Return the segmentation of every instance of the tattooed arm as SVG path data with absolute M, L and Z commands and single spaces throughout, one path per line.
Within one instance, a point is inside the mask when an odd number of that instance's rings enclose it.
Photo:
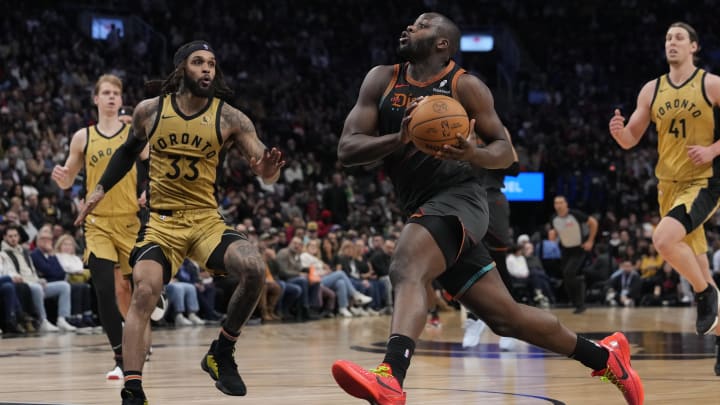
M 273 147 L 270 151 L 260 140 L 253 124 L 249 118 L 239 110 L 224 103 L 221 113 L 221 120 L 220 125 L 223 137 L 223 139 L 230 140 L 237 146 L 242 154 L 250 163 L 251 168 L 255 174 L 261 177 L 265 184 L 271 184 L 277 181 L 280 176 L 280 170 L 285 163 L 279 150 Z

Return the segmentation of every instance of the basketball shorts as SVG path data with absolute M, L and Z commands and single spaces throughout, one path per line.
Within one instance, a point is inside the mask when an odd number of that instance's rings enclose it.
M 510 209 L 508 201 L 503 192 L 496 188 L 487 188 L 487 199 L 489 214 L 489 221 L 487 231 L 483 240 L 489 249 L 495 251 L 507 251 L 513 245 L 510 234 Z
M 236 240 L 247 240 L 246 236 L 239 233 L 226 225 L 217 209 L 210 208 L 206 209 L 179 210 L 173 211 L 164 210 L 151 211 L 148 220 L 140 230 L 135 246 L 131 254 L 131 264 L 144 259 L 154 259 L 163 265 L 166 282 L 174 276 L 185 258 L 188 257 L 200 264 L 206 270 L 219 274 L 224 274 L 224 251 L 213 255 L 217 248 L 223 244 L 228 245 Z
M 408 222 L 420 224 L 428 230 L 435 240 L 446 259 L 447 269 L 437 279 L 445 290 L 455 298 L 461 297 L 470 287 L 495 266 L 485 246 L 481 241 L 487 231 L 489 218 L 485 191 L 479 184 L 467 183 L 452 188 L 436 195 L 427 201 L 409 218 Z
M 720 196 L 720 179 L 700 179 L 688 181 L 670 181 L 660 180 L 658 186 L 658 198 L 660 213 L 663 217 L 668 216 L 678 220 L 685 228 L 687 234 L 684 240 L 692 249 L 696 255 L 706 253 L 708 249 L 706 236 L 703 225 L 717 210 Z
M 140 228 L 140 222 L 137 215 L 133 215 L 106 217 L 88 215 L 84 224 L 84 231 L 86 242 L 86 248 L 84 254 L 84 262 L 87 263 L 91 254 L 100 259 L 105 259 L 117 263 L 120 267 L 122 274 L 126 275 L 130 274 L 132 269 L 129 263 L 129 257 Z

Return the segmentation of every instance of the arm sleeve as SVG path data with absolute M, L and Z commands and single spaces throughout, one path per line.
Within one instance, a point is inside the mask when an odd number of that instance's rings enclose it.
M 147 188 L 149 184 L 149 157 L 148 159 L 142 160 L 138 159 L 136 163 L 137 165 L 137 196 L 139 197 Z
M 133 135 L 131 128 L 127 141 L 119 148 L 114 153 L 107 167 L 98 183 L 103 187 L 104 192 L 107 192 L 125 176 L 135 162 L 136 159 L 147 143 L 147 140 L 140 139 Z

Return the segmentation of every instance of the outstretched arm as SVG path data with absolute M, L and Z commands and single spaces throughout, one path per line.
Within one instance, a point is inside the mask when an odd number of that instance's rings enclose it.
M 627 125 L 624 124 L 625 120 L 619 109 L 614 110 L 614 114 L 609 123 L 609 129 L 611 134 L 618 144 L 624 149 L 629 149 L 637 145 L 649 126 L 651 119 L 651 114 L 650 110 L 652 101 L 656 86 L 656 81 L 654 80 L 645 84 L 638 95 L 636 110 L 633 112 Z
M 229 136 L 237 146 L 242 154 L 249 162 L 251 168 L 256 175 L 260 176 L 265 184 L 273 184 L 280 178 L 281 170 L 285 163 L 282 157 L 282 153 L 274 147 L 269 151 L 259 138 L 252 122 L 246 115 L 239 110 L 224 103 L 221 115 L 221 121 L 220 126 L 223 133 L 229 133 Z
M 87 129 L 83 128 L 75 132 L 71 140 L 67 159 L 64 166 L 56 165 L 53 169 L 51 177 L 58 185 L 62 189 L 67 189 L 71 187 L 76 177 L 82 168 L 84 156 L 84 151 L 87 140 Z

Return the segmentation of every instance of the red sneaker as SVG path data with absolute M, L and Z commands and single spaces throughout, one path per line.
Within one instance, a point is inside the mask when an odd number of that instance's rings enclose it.
M 608 381 L 616 385 L 623 394 L 626 400 L 629 405 L 642 405 L 644 401 L 644 389 L 640 378 L 631 366 L 629 344 L 625 336 L 620 331 L 615 333 L 601 340 L 599 344 L 608 350 L 609 356 L 607 366 L 605 369 L 592 372 L 591 376 L 600 376 L 602 381 Z
M 431 326 L 438 328 L 441 326 L 441 322 L 439 317 L 437 316 L 430 316 L 432 317 L 428 320 L 428 324 Z
M 332 374 L 339 386 L 349 394 L 358 398 L 364 399 L 375 405 L 405 405 L 406 401 L 406 395 L 396 378 L 392 374 L 391 367 L 385 363 L 380 364 L 377 369 L 367 370 L 352 362 L 344 360 L 337 360 L 332 367 Z

